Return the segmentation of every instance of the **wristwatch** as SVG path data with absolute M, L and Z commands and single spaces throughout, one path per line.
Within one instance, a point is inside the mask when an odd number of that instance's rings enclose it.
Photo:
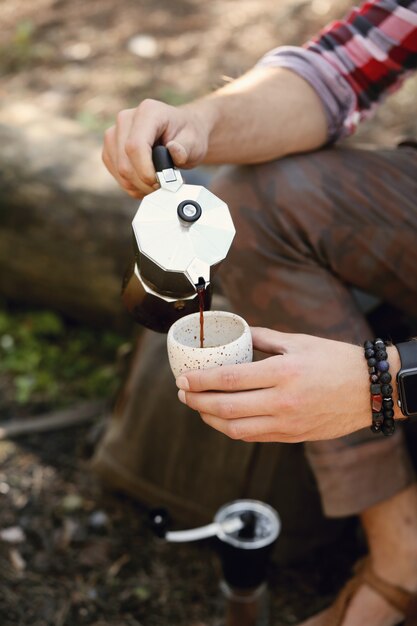
M 397 375 L 398 396 L 399 396 L 398 404 L 404 416 L 409 417 L 417 417 L 417 340 L 412 340 L 407 342 L 396 344 L 396 347 L 399 353 L 401 362 L 401 367 Z

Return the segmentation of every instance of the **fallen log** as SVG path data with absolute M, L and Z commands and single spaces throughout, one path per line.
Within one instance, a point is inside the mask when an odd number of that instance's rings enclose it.
M 10 103 L 0 108 L 0 295 L 15 301 L 39 305 L 56 309 L 71 317 L 99 325 L 121 327 L 130 323 L 120 301 L 120 290 L 123 273 L 132 253 L 131 234 L 131 220 L 139 204 L 119 189 L 101 162 L 101 138 L 81 128 L 79 124 L 62 118 L 51 118 L 37 108 L 16 103 Z
M 24 435 L 42 432 L 57 430 L 74 426 L 94 419 L 103 413 L 107 406 L 105 401 L 101 400 L 83 402 L 69 408 L 29 418 L 21 419 L 13 419 L 6 422 L 0 422 L 0 440 L 19 437 Z

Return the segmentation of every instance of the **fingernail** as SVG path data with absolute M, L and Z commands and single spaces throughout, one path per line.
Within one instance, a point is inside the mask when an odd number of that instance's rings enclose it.
M 186 402 L 186 395 L 184 391 L 183 390 L 179 390 L 178 393 L 178 397 L 181 402 L 185 404 Z
M 152 187 L 154 190 L 158 190 L 160 186 L 159 183 L 156 183 L 152 185 Z
M 178 388 L 183 390 L 188 391 L 189 389 L 189 383 L 187 378 L 183 376 L 181 376 L 176 379 L 176 384 Z

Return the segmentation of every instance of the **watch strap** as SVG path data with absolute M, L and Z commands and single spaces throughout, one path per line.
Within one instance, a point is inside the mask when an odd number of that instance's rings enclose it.
M 410 340 L 410 341 L 399 343 L 395 345 L 399 353 L 401 362 L 401 369 L 406 369 L 417 368 L 417 340 Z

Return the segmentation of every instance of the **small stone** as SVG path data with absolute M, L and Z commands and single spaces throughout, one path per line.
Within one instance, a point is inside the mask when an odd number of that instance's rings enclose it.
M 23 530 L 18 526 L 10 527 L 0 530 L 0 540 L 1 540 L 7 543 L 15 544 L 24 542 L 26 540 L 26 536 Z
M 0 345 L 5 351 L 9 351 L 13 349 L 15 342 L 14 343 L 14 339 L 10 334 L 6 334 L 1 336 L 0 341 Z
M 81 509 L 83 504 L 83 498 L 77 494 L 69 494 L 62 499 L 61 504 L 63 510 L 67 513 L 71 513 Z
M 89 526 L 95 529 L 100 529 L 104 528 L 108 526 L 109 520 L 108 516 L 105 512 L 101 510 L 97 510 L 92 513 L 89 518 L 88 522 Z
M 26 569 L 26 562 L 24 558 L 23 558 L 18 550 L 14 548 L 13 547 L 10 551 L 9 556 L 10 561 L 13 567 L 16 572 L 21 573 Z
M 373 394 L 372 397 L 372 411 L 376 412 L 380 412 L 382 407 L 382 394 L 378 393 L 380 394 Z
M 63 53 L 66 58 L 71 61 L 82 61 L 86 59 L 91 55 L 92 49 L 90 44 L 86 42 L 78 42 L 70 44 L 63 49 Z
M 147 587 L 143 586 L 139 586 L 134 589 L 134 594 L 140 601 L 144 601 L 148 600 L 151 594 L 150 590 Z
M 153 37 L 149 35 L 144 34 L 132 37 L 128 42 L 128 50 L 137 56 L 150 59 L 155 58 L 158 54 L 158 45 L 157 40 Z

